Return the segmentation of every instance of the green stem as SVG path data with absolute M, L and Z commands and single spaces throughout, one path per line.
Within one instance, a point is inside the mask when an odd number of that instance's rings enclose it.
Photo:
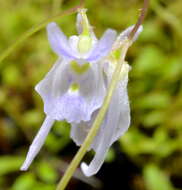
M 70 15 L 77 12 L 78 9 L 82 8 L 82 5 L 78 5 L 78 6 L 72 8 L 61 13 L 48 18 L 42 22 L 36 25 L 31 28 L 26 32 L 18 39 L 3 52 L 0 56 L 0 62 L 2 62 L 9 54 L 15 50 L 15 48 L 25 41 L 25 40 L 36 32 L 38 31 L 47 25 L 48 23 L 58 19 L 59 18 L 64 17 L 62 16 Z
M 124 45 L 121 57 L 121 61 L 118 61 L 114 72 L 112 78 L 108 91 L 108 92 L 104 100 L 103 106 L 101 108 L 93 124 L 91 129 L 88 134 L 85 140 L 75 156 L 69 166 L 61 180 L 58 184 L 57 189 L 55 190 L 64 190 L 72 176 L 74 172 L 90 146 L 93 140 L 96 135 L 99 128 L 103 121 L 111 100 L 113 94 L 120 76 L 122 65 L 124 62 L 125 56 L 127 51 L 130 44 L 128 41 Z

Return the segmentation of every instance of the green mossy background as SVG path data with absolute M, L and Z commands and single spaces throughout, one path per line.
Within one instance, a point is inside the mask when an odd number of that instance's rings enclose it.
M 182 0 L 151 0 L 149 12 L 144 24 L 144 30 L 134 45 L 130 48 L 127 59 L 132 68 L 130 73 L 129 92 L 132 120 L 131 126 L 126 134 L 111 149 L 108 154 L 105 165 L 117 164 L 116 160 L 118 153 L 122 153 L 121 157 L 126 157 L 138 170 L 134 174 L 128 170 L 128 186 L 124 186 L 125 181 L 121 178 L 119 182 L 119 188 L 115 188 L 113 183 L 113 189 L 138 190 L 182 190 L 182 10 Z M 4 60 L 0 64 L 0 190 L 54 190 L 59 179 L 70 161 L 76 153 L 77 148 L 69 138 L 69 125 L 64 122 L 57 122 L 48 137 L 44 146 L 36 159 L 31 166 L 28 172 L 20 172 L 19 168 L 23 161 L 29 146 L 38 130 L 45 116 L 43 112 L 43 103 L 39 95 L 35 92 L 34 87 L 45 75 L 54 63 L 57 57 L 52 51 L 48 43 L 45 28 L 33 35 L 22 44 Z M 0 53 L 2 53 L 6 48 L 26 31 L 49 16 L 78 4 L 78 1 L 67 0 L 0 0 Z M 119 32 L 128 26 L 135 23 L 139 14 L 139 9 L 143 5 L 141 0 L 86 0 L 90 22 L 95 28 L 95 32 L 99 37 L 107 27 L 115 29 Z M 106 189 L 104 178 L 99 175 L 88 179 L 84 177 L 78 169 L 67 189 L 85 189 Z M 58 22 L 63 30 L 68 35 L 75 34 L 75 15 L 60 18 Z M 88 153 L 85 159 L 91 159 L 92 153 Z M 123 170 L 118 170 L 117 174 L 123 176 Z M 100 172 L 104 175 L 104 165 Z M 111 182 L 114 174 L 110 173 Z

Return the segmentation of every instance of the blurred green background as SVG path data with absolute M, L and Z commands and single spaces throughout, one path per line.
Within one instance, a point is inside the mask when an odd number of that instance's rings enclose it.
M 129 93 L 132 115 L 132 124 L 127 133 L 116 143 L 111 148 L 104 165 L 96 176 L 91 178 L 85 178 L 79 168 L 66 189 L 71 190 L 103 189 L 145 190 L 182 190 L 182 10 L 182 0 L 151 0 L 149 12 L 144 24 L 144 31 L 134 45 L 130 48 L 127 59 L 132 67 L 129 84 Z M 0 190 L 54 190 L 58 181 L 78 149 L 70 139 L 69 134 L 70 126 L 63 122 L 57 122 L 48 137 L 44 146 L 36 159 L 31 166 L 28 172 L 20 172 L 19 168 L 23 161 L 26 153 L 45 116 L 43 112 L 43 103 L 39 95 L 35 92 L 34 87 L 45 75 L 54 63 L 57 57 L 52 51 L 49 46 L 45 30 L 45 28 L 32 36 L 7 57 L 0 65 Z M 0 53 L 32 26 L 39 23 L 49 16 L 67 9 L 79 3 L 77 0 L 0 0 Z M 128 26 L 135 23 L 142 5 L 142 0 L 86 0 L 90 22 L 94 26 L 97 36 L 101 35 L 103 31 L 109 27 L 115 29 L 119 32 Z M 75 14 L 58 20 L 59 24 L 67 35 L 75 34 Z M 93 155 L 92 151 L 85 156 L 85 160 L 90 160 Z

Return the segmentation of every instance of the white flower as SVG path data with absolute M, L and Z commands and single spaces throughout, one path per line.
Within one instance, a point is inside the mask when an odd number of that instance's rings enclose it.
M 102 67 L 99 63 L 111 50 L 113 44 L 116 38 L 116 31 L 109 29 L 107 30 L 99 41 L 97 40 L 87 19 L 84 8 L 82 9 L 77 17 L 77 28 L 80 36 L 71 36 L 68 41 L 66 37 L 55 23 L 51 23 L 47 26 L 48 38 L 52 48 L 60 57 L 53 67 L 45 77 L 35 88 L 42 98 L 44 102 L 44 111 L 47 116 L 38 134 L 30 147 L 27 157 L 21 169 L 22 170 L 27 170 L 32 161 L 39 151 L 49 131 L 55 120 L 65 120 L 72 124 L 73 123 L 79 123 L 82 121 L 89 121 L 94 111 L 101 107 L 106 93 L 106 88 L 104 82 Z
M 102 105 L 116 64 L 119 60 L 120 50 L 121 47 L 133 28 L 133 26 L 130 27 L 123 32 L 116 38 L 116 32 L 110 29 L 105 32 L 102 38 L 98 41 L 87 19 L 84 8 L 82 9 L 77 17 L 77 29 L 80 36 L 70 36 L 69 41 L 60 29 L 59 29 L 55 23 L 52 23 L 47 26 L 48 36 L 52 49 L 58 54 L 59 58 L 53 67 L 45 77 L 35 88 L 42 98 L 44 102 L 44 111 L 47 115 L 45 120 L 33 142 L 29 149 L 28 154 L 21 170 L 27 170 L 29 166 L 41 148 L 55 120 L 65 120 L 71 124 L 71 138 L 79 147 L 83 142 L 88 133 L 97 114 Z M 95 151 L 95 155 L 89 166 L 84 163 L 81 164 L 81 168 L 86 176 L 94 175 L 100 168 L 104 161 L 106 155 L 109 148 L 119 137 L 123 135 L 130 125 L 130 112 L 127 89 L 129 66 L 126 62 L 125 64 L 123 64 L 119 82 L 115 90 L 103 123 L 100 128 L 89 149 L 93 149 Z M 134 41 L 142 30 L 141 26 L 132 40 Z

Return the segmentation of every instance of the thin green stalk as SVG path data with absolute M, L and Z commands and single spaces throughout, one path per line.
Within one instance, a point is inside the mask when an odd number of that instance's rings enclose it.
M 59 18 L 63 17 L 64 16 L 70 15 L 77 12 L 78 9 L 82 8 L 83 5 L 82 0 L 81 2 L 82 4 L 79 5 L 63 12 L 61 13 L 48 18 L 42 22 L 34 26 L 27 31 L 18 39 L 3 52 L 0 56 L 0 62 L 1 62 L 12 52 L 22 43 L 29 37 L 47 25 L 48 23 L 58 19 Z
M 111 101 L 111 99 L 117 84 L 120 77 L 121 70 L 123 65 L 126 53 L 130 44 L 128 40 L 123 47 L 121 58 L 121 61 L 118 61 L 114 72 L 112 78 L 108 91 L 108 92 L 104 100 L 103 106 L 101 108 L 85 140 L 75 156 L 69 166 L 61 180 L 58 185 L 56 190 L 64 190 L 72 176 L 74 172 L 90 146 L 99 129 L 103 121 L 108 108 Z

